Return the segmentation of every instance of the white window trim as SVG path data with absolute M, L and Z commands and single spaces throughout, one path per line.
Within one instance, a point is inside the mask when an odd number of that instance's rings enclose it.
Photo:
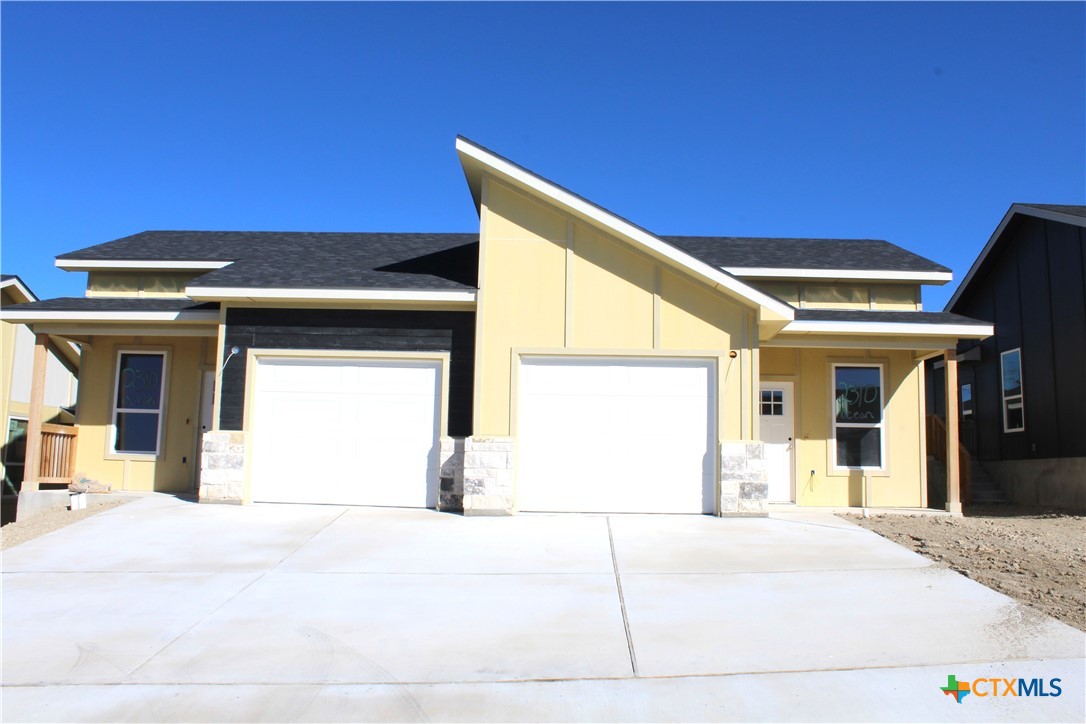
M 959 396 L 959 405 L 962 417 L 973 417 L 973 412 L 972 406 L 973 404 L 973 398 L 972 383 L 964 383 L 960 385 Z M 971 409 L 966 409 L 965 402 L 964 392 L 968 387 L 970 394 L 969 401 L 971 404 Z
M 1021 348 L 1017 347 L 1000 353 L 1001 408 L 1004 433 L 1021 432 L 1025 430 L 1024 393 L 1024 372 L 1022 364 Z M 1018 353 L 1019 381 L 1020 394 L 1007 396 L 1004 377 L 1005 368 L 1004 361 L 1005 356 Z M 1007 417 L 1007 403 L 1014 400 L 1018 400 L 1022 413 L 1022 426 L 1017 428 L 1009 428 Z
M 887 407 L 885 379 L 885 363 L 869 361 L 861 362 L 831 362 L 830 399 L 830 411 L 832 427 L 830 441 L 830 458 L 834 472 L 861 471 L 884 473 L 888 470 L 886 450 L 886 423 Z M 878 424 L 862 423 L 838 423 L 836 411 L 836 370 L 843 367 L 862 368 L 876 367 L 879 371 L 879 379 L 881 414 Z M 843 466 L 838 464 L 837 445 L 837 428 L 877 428 L 880 432 L 880 466 Z
M 22 467 L 24 470 L 24 481 L 25 479 L 25 461 L 12 463 L 7 460 L 8 451 L 6 447 L 9 443 L 7 436 L 12 419 L 24 422 L 28 425 L 29 419 L 27 416 L 18 414 L 9 414 L 6 419 L 5 436 L 2 444 L 4 448 L 3 457 L 0 463 L 2 463 L 5 475 L 8 467 L 11 466 Z M 9 493 L 6 488 L 0 491 L 0 495 L 8 495 Z
M 115 351 L 115 358 L 111 407 L 112 411 L 107 439 L 107 452 L 109 456 L 130 459 L 142 459 L 146 460 L 157 459 L 162 455 L 167 401 L 165 396 L 168 389 L 169 363 L 169 351 L 161 349 L 119 348 Z M 157 412 L 159 416 L 155 452 L 129 452 L 116 450 L 117 424 L 117 415 L 121 412 L 149 413 L 146 409 L 117 408 L 118 387 L 120 383 L 121 359 L 122 354 L 149 354 L 160 355 L 163 359 L 162 373 L 160 383 L 159 407 Z

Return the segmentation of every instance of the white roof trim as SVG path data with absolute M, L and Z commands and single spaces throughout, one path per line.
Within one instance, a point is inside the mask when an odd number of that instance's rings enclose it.
M 255 301 L 264 300 L 300 300 L 375 301 L 433 302 L 460 302 L 471 303 L 476 301 L 476 291 L 424 290 L 368 290 L 346 289 L 297 289 L 209 287 L 187 286 L 185 292 L 192 299 L 219 299 Z
M 29 323 L 54 321 L 99 322 L 117 321 L 130 322 L 151 322 L 162 321 L 185 322 L 219 322 L 219 310 L 142 311 L 41 311 L 33 310 L 23 311 L 15 310 L 0 312 L 0 320 L 18 323 Z
M 742 267 L 721 267 L 724 271 L 739 277 L 814 279 L 841 279 L 897 281 L 936 282 L 945 283 L 951 281 L 953 277 L 952 272 L 935 272 L 876 270 L 810 269 L 802 268 Z
M 613 214 L 578 197 L 573 194 L 458 136 L 455 149 L 462 155 L 477 161 L 491 170 L 541 194 L 585 217 L 633 241 L 659 256 L 670 260 L 706 279 L 768 309 L 786 319 L 794 319 L 794 308 L 758 290 L 654 236 Z
M 33 293 L 16 275 L 11 278 L 0 281 L 0 289 L 13 286 L 30 302 L 38 301 L 38 298 Z
M 782 334 L 792 333 L 853 334 L 932 336 L 940 336 L 970 338 L 982 338 L 990 336 L 995 332 L 992 325 L 912 323 L 885 322 L 828 321 L 808 320 L 797 320 L 789 323 L 782 330 Z
M 228 266 L 233 261 L 197 261 L 157 260 L 96 260 L 58 259 L 54 262 L 56 267 L 71 271 L 83 271 L 101 269 L 129 269 L 138 270 L 142 269 L 181 270 L 215 270 Z
M 1086 226 L 1086 219 L 1072 214 L 1067 214 L 1045 209 L 1041 209 L 1025 204 L 1014 203 L 1008 210 L 971 266 L 969 270 L 945 306 L 943 311 L 951 311 L 970 284 L 973 278 L 992 250 L 1015 214 L 1021 214 L 1043 219 L 1072 224 L 1078 226 Z

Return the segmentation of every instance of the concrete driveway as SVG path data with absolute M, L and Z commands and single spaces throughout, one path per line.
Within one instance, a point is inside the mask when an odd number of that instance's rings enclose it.
M 152 495 L 7 551 L 3 559 L 3 720 L 13 721 L 685 720 L 1083 721 L 1086 635 L 825 512 L 788 513 L 765 519 L 719 519 L 695 516 L 546 516 L 470 519 L 427 511 L 284 505 L 214 506 Z M 1060 680 L 1061 696 L 966 696 L 960 704 L 940 691 L 951 674 L 959 680 L 1006 678 Z

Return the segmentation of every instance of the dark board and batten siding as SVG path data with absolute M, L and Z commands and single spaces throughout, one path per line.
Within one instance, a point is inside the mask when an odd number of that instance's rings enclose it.
M 445 434 L 458 437 L 470 436 L 472 432 L 475 316 L 474 312 L 233 308 L 227 310 L 223 363 L 234 345 L 240 349 L 223 371 L 220 410 L 220 428 L 224 430 L 242 430 L 244 426 L 244 408 L 247 352 L 249 348 L 264 349 L 400 352 L 449 352 L 448 429 Z
M 1028 216 L 1019 216 L 1003 232 L 1013 236 L 988 263 L 983 278 L 974 281 L 971 292 L 954 307 L 957 313 L 994 323 L 996 335 L 981 342 L 981 361 L 960 365 L 960 383 L 973 383 L 974 413 L 974 451 L 982 461 L 1086 456 L 1086 374 L 1082 371 L 1086 354 L 1086 228 Z M 1025 431 L 1003 433 L 1000 353 L 1017 348 L 1022 349 Z

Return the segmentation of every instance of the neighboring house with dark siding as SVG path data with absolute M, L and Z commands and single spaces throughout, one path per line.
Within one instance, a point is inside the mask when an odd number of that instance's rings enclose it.
M 464 138 L 455 144 L 480 225 L 473 233 L 356 233 L 147 231 L 59 256 L 58 267 L 87 274 L 87 296 L 28 303 L 4 310 L 4 318 L 83 345 L 85 366 L 79 393 L 78 469 L 118 489 L 197 493 L 201 501 L 351 504 L 440 508 L 475 515 L 544 511 L 765 515 L 770 502 L 814 506 L 923 507 L 927 501 L 923 360 L 991 333 L 991 326 L 960 315 L 922 311 L 921 286 L 950 282 L 950 269 L 885 241 L 659 236 Z
M 958 347 L 961 441 L 1012 502 L 1075 509 L 1086 509 L 1086 315 L 1086 206 L 1014 204 L 1008 211 L 944 309 L 994 324 L 995 334 L 984 340 L 961 343 Z M 945 412 L 941 371 L 929 376 L 929 409 L 942 416 Z

